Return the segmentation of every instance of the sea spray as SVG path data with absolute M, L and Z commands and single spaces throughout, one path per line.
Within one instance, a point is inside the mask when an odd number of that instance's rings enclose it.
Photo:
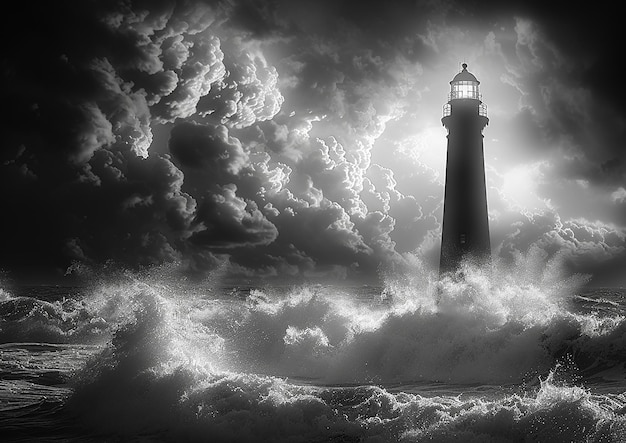
M 353 297 L 331 287 L 296 288 L 284 295 L 273 294 L 271 290 L 252 290 L 246 309 L 224 329 L 217 328 L 216 332 L 238 357 L 233 366 L 235 370 L 319 380 L 324 383 L 383 383 L 425 380 L 463 383 L 480 382 L 520 382 L 530 373 L 547 373 L 562 352 L 557 345 L 577 334 L 583 334 L 583 321 L 567 311 L 566 292 L 571 292 L 579 281 L 575 278 L 555 286 L 551 278 L 531 283 L 523 271 L 518 284 L 510 274 L 503 276 L 497 268 L 479 268 L 466 264 L 458 274 L 440 281 L 437 292 L 429 288 L 417 289 L 396 282 L 388 286 L 384 300 L 371 300 L 366 304 L 356 303 Z M 574 328 L 563 337 L 559 337 L 561 329 L 550 333 L 552 323 Z M 195 318 L 210 327 L 213 318 Z
M 244 302 L 237 298 L 209 297 L 198 288 L 192 291 L 165 283 L 145 285 L 146 292 L 131 288 L 123 301 L 122 291 L 100 290 L 104 300 L 98 312 L 106 312 L 109 319 L 116 318 L 115 311 L 122 307 L 130 313 L 146 308 L 138 301 L 152 290 L 177 317 L 176 324 L 181 348 L 196 349 L 196 360 L 202 360 L 203 343 L 219 343 L 220 352 L 210 351 L 213 359 L 224 370 L 315 380 L 324 383 L 392 383 L 418 381 L 442 381 L 458 383 L 518 383 L 531 374 L 547 373 L 559 358 L 569 352 L 588 359 L 596 357 L 605 360 L 604 365 L 616 364 L 617 353 L 595 353 L 594 343 L 612 341 L 611 347 L 619 350 L 625 347 L 619 333 L 626 325 L 622 317 L 601 319 L 568 311 L 567 292 L 572 293 L 578 280 L 573 279 L 554 285 L 551 276 L 530 283 L 527 268 L 536 264 L 532 261 L 517 274 L 504 273 L 496 267 L 480 268 L 466 264 L 459 274 L 442 280 L 437 294 L 396 284 L 392 288 L 393 300 L 370 299 L 367 303 L 361 303 L 348 291 L 324 286 L 300 287 L 285 291 L 269 289 L 252 289 Z
M 108 342 L 74 379 L 73 392 L 64 409 L 80 428 L 99 438 L 145 438 L 170 441 L 208 439 L 215 441 L 499 441 L 579 439 L 593 441 L 619 441 L 624 435 L 624 394 L 596 395 L 578 385 L 575 377 L 560 383 L 552 373 L 560 361 L 570 361 L 569 371 L 588 380 L 609 374 L 623 379 L 624 317 L 595 309 L 586 301 L 572 297 L 578 280 L 554 282 L 547 276 L 532 281 L 523 268 L 517 276 L 498 274 L 498 267 L 476 268 L 469 265 L 436 288 L 426 281 L 417 289 L 407 280 L 388 284 L 383 298 L 383 287 L 373 297 L 371 289 L 315 286 L 252 289 L 243 295 L 211 285 L 137 278 L 93 286 L 81 300 L 85 321 L 97 320 Z
M 78 414 L 84 425 L 101 436 L 134 436 L 169 441 L 208 439 L 221 442 L 283 441 L 296 442 L 319 441 L 512 441 L 620 441 L 625 436 L 626 422 L 620 412 L 626 402 L 626 398 L 616 399 L 611 405 L 601 404 L 600 397 L 591 395 L 587 390 L 558 381 L 554 371 L 541 381 L 536 390 L 506 393 L 494 391 L 489 395 L 424 395 L 408 392 L 395 393 L 378 386 L 334 387 L 303 385 L 280 378 L 249 373 L 217 370 L 190 357 L 188 351 L 179 349 L 176 343 L 180 338 L 170 327 L 174 327 L 172 313 L 159 297 L 147 302 L 137 320 L 119 331 L 111 349 L 92 362 L 92 373 L 86 383 L 78 387 L 69 404 Z M 204 358 L 211 361 L 211 353 Z

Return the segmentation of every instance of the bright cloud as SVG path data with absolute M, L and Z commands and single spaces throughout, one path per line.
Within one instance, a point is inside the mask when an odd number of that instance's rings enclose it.
M 493 247 L 505 259 L 529 247 L 564 252 L 573 270 L 595 272 L 597 263 L 619 263 L 624 257 L 626 158 L 622 147 L 626 117 L 610 85 L 612 57 L 581 39 L 578 24 L 584 17 L 572 15 L 573 24 L 521 7 L 424 3 L 362 3 L 357 14 L 342 2 L 269 2 L 179 2 L 167 0 L 155 5 L 140 2 L 73 4 L 72 14 L 56 14 L 53 4 L 28 13 L 33 26 L 12 30 L 6 60 L 7 108 L 13 111 L 6 119 L 0 175 L 7 197 L 4 202 L 11 234 L 4 247 L 2 267 L 21 269 L 37 266 L 59 273 L 73 260 L 136 267 L 177 260 L 197 274 L 220 266 L 233 276 L 285 278 L 372 278 L 381 270 L 408 263 L 414 253 L 435 263 L 440 233 L 447 135 L 440 121 L 450 82 L 463 60 L 478 77 L 491 120 L 484 133 Z

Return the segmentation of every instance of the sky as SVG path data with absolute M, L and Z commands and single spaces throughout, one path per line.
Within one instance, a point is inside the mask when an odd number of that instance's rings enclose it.
M 176 1 L 172 0 L 22 2 L 5 13 L 1 72 L 3 105 L 0 181 L 4 238 L 0 250 L 0 269 L 11 278 L 28 281 L 61 279 L 79 268 L 141 270 L 163 265 L 189 276 L 219 275 L 240 282 L 373 282 L 387 274 L 405 271 L 418 263 L 436 270 L 439 259 L 447 135 L 440 120 L 452 79 L 464 61 L 478 79 L 491 123 L 483 130 L 492 250 L 497 260 L 510 263 L 530 253 L 546 262 L 558 255 L 567 273 L 586 273 L 594 286 L 626 286 L 626 92 L 619 86 L 621 29 L 616 8 L 601 2 L 590 8 L 573 8 L 566 2 L 283 0 Z

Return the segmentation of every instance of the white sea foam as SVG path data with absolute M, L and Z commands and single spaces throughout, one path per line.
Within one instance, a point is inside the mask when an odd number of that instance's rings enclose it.
M 622 441 L 625 437 L 625 394 L 595 395 L 553 369 L 566 360 L 571 373 L 592 377 L 623 370 L 622 359 L 626 352 L 626 322 L 622 316 L 576 311 L 571 300 L 579 279 L 556 279 L 530 261 L 517 263 L 517 272 L 505 272 L 500 265 L 481 269 L 467 264 L 458 274 L 439 281 L 424 273 L 389 281 L 383 297 L 360 298 L 358 290 L 313 286 L 280 290 L 253 289 L 247 298 L 216 296 L 216 288 L 156 282 L 152 279 L 100 285 L 82 299 L 71 302 L 39 303 L 6 296 L 1 300 L 3 337 L 16 338 L 17 323 L 55 326 L 47 337 L 67 341 L 97 337 L 110 341 L 77 376 L 66 409 L 80 425 L 98 435 L 132 438 L 139 436 L 176 441 L 209 438 L 213 441 L 511 441 Z M 461 386 L 491 386 L 501 384 L 512 386 L 507 390 L 491 390 L 484 396 Z M 446 393 L 402 387 L 432 385 L 447 386 Z M 96 335 L 83 332 L 92 321 L 99 325 Z

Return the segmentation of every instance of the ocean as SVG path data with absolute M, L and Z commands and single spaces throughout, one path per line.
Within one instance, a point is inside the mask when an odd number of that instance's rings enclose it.
M 167 271 L 138 276 L 127 273 L 114 278 L 94 277 L 90 283 L 80 287 L 5 285 L 0 290 L 0 441 L 280 442 L 626 442 L 626 288 L 583 289 L 584 278 L 564 277 L 549 267 L 528 266 L 524 269 L 466 268 L 456 276 L 439 281 L 425 271 L 386 280 L 383 286 L 302 285 L 298 286 L 224 286 L 215 281 L 189 282 L 167 277 Z

